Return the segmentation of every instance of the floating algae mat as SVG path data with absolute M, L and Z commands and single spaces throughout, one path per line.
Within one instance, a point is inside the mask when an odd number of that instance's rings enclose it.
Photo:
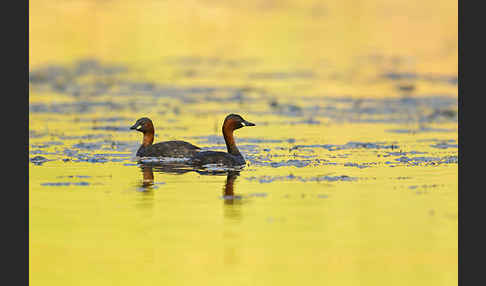
M 443 2 L 371 1 L 359 4 L 345 2 L 339 3 L 251 1 L 233 6 L 212 1 L 67 1 L 55 5 L 47 1 L 30 2 L 29 143 L 29 272 L 32 285 L 327 285 L 457 285 L 458 186 L 457 81 L 457 6 Z M 139 117 L 149 117 L 155 125 L 155 142 L 183 139 L 207 150 L 226 151 L 220 125 L 228 113 L 238 113 L 257 126 L 235 130 L 236 144 L 248 163 L 243 169 L 190 169 L 181 162 L 146 161 L 142 166 L 134 158 L 143 136 L 129 128 Z

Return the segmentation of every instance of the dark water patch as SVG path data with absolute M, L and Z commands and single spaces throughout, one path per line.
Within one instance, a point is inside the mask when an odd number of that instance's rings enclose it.
M 226 200 L 242 200 L 243 198 L 243 196 L 241 195 L 223 195 L 225 196 L 220 196 L 221 199 Z
M 139 143 L 131 141 L 117 141 L 105 140 L 103 150 L 114 150 L 126 152 L 133 152 L 139 148 Z
M 88 182 L 49 182 L 45 183 L 41 183 L 42 186 L 88 186 L 91 184 Z
M 348 163 L 350 162 L 346 163 L 345 162 L 344 166 L 349 167 L 356 167 L 360 169 L 367 168 L 371 166 L 366 163 L 361 164 L 355 163 Z
M 432 122 L 440 118 L 435 115 L 439 110 L 454 110 L 451 108 L 457 108 L 457 98 L 437 95 L 439 96 L 405 96 L 397 98 L 354 98 L 348 97 L 336 98 L 329 98 L 326 110 L 328 114 L 327 117 L 339 119 L 340 116 L 349 121 L 378 122 L 386 122 L 395 123 L 411 121 L 426 122 Z M 448 121 L 453 121 L 458 118 L 448 117 Z M 329 107 L 334 101 L 334 106 Z
M 41 132 L 34 130 L 29 130 L 29 138 L 41 138 L 46 136 L 49 134 L 46 132 Z
M 64 145 L 64 143 L 63 142 L 55 141 L 47 141 L 49 142 L 44 142 L 41 144 L 31 144 L 31 148 L 41 148 L 39 149 L 46 148 L 51 146 L 55 146 Z
M 237 140 L 238 143 L 253 143 L 257 144 L 266 143 L 294 143 L 295 139 L 294 138 L 282 139 L 273 139 L 251 138 L 242 138 L 238 137 Z M 225 145 L 225 143 L 224 138 L 220 135 L 210 135 L 206 136 L 197 136 L 189 137 L 198 140 L 197 142 L 201 144 L 218 144 Z
M 96 155 L 110 157 L 115 157 L 130 158 L 131 156 L 131 154 L 127 154 L 113 153 L 100 153 Z
M 93 130 L 102 130 L 109 131 L 126 132 L 130 132 L 130 129 L 125 126 L 98 126 L 90 128 Z
M 98 150 L 102 148 L 103 143 L 99 142 L 88 143 L 82 142 L 80 143 L 79 143 L 72 145 L 72 148 L 78 149 L 89 150 Z
M 37 84 L 53 82 L 54 83 L 60 79 L 65 80 L 72 77 L 71 73 L 66 67 L 54 65 L 50 65 L 48 66 L 42 67 L 34 70 L 29 73 L 29 80 L 31 84 Z
M 297 145 L 293 146 L 290 150 L 295 150 L 307 148 L 322 148 L 326 149 L 330 151 L 344 150 L 353 149 L 395 149 L 399 148 L 399 146 L 394 144 L 386 145 L 383 143 L 379 142 L 375 143 L 367 142 L 348 142 L 347 144 L 341 145 L 326 144 L 322 145 L 318 144 L 312 145 Z
M 91 176 L 81 175 L 70 175 L 66 176 L 59 176 L 56 178 L 91 178 Z
M 64 159 L 65 162 L 69 161 L 76 162 L 82 162 L 101 163 L 105 163 L 109 161 L 114 162 L 121 162 L 131 160 L 131 154 L 109 153 L 100 153 L 96 154 L 82 153 L 78 150 L 66 149 L 62 153 L 69 158 Z M 94 149 L 87 149 L 91 151 Z
M 261 183 L 269 183 L 277 181 L 288 181 L 311 182 L 318 182 L 325 181 L 329 182 L 344 181 L 354 181 L 358 179 L 354 177 L 350 177 L 346 175 L 336 176 L 330 176 L 326 175 L 309 177 L 296 176 L 291 174 L 287 176 L 262 176 L 258 177 L 254 176 L 246 178 L 245 179 L 249 181 L 253 181 Z
M 73 140 L 77 139 L 86 140 L 99 139 L 109 137 L 111 136 L 108 134 L 95 134 L 77 135 L 67 135 L 61 134 L 63 135 L 54 135 L 57 136 L 59 139 L 64 140 Z
M 448 156 L 441 158 L 440 164 L 457 164 L 458 162 L 458 156 Z
M 36 156 L 31 158 L 30 157 L 30 162 L 34 163 L 36 165 L 41 165 L 46 162 L 50 160 L 42 156 Z
M 29 113 L 45 113 L 68 114 L 81 114 L 93 112 L 97 109 L 120 110 L 126 109 L 129 106 L 118 103 L 114 103 L 113 101 L 93 101 L 84 100 L 80 101 L 67 103 L 33 103 L 29 104 Z
M 266 193 L 252 193 L 248 194 L 248 197 L 266 197 L 269 195 Z
M 458 148 L 458 144 L 450 144 L 446 142 L 441 142 L 439 143 L 434 144 L 429 146 L 433 148 L 443 149 L 454 148 Z
M 451 164 L 457 164 L 458 162 L 458 157 L 456 156 L 434 157 L 413 157 L 403 156 L 394 160 L 397 161 L 401 163 L 405 163 L 409 165 L 432 165 Z
M 81 153 L 77 150 L 65 149 L 63 152 L 65 156 L 69 157 L 68 160 L 74 162 L 85 162 L 100 163 L 104 163 L 108 161 L 109 160 L 104 157 L 106 156 L 96 154 L 92 155 L 88 153 Z
M 65 149 L 64 151 L 63 149 L 63 154 L 70 157 L 74 157 L 80 154 L 79 151 L 80 150 Z
M 195 67 L 193 66 L 206 67 L 222 67 L 235 68 L 245 66 L 254 66 L 261 62 L 261 61 L 255 58 L 239 59 L 225 59 L 214 57 L 201 57 L 188 56 L 184 57 L 170 57 L 164 60 L 164 63 L 171 65 L 184 66 L 184 67 L 188 66 Z
M 416 141 L 419 142 L 456 142 L 456 140 L 454 139 L 450 139 L 446 140 L 442 139 L 431 138 L 429 139 L 420 139 Z
M 445 185 L 433 184 L 425 184 L 421 185 L 414 185 L 407 187 L 410 189 L 419 189 L 417 188 L 426 189 L 436 188 L 439 187 L 443 186 Z
M 452 120 L 457 120 L 458 113 L 456 110 L 452 109 L 435 109 L 431 114 L 427 115 L 426 119 L 429 121 L 437 121 L 440 119 L 447 120 L 451 119 Z
M 295 104 L 281 103 L 275 100 L 273 100 L 269 102 L 269 106 L 272 111 L 277 114 L 286 116 L 295 117 L 305 116 L 306 115 L 304 114 L 309 112 L 308 107 L 305 111 L 304 108 L 299 106 Z
M 396 86 L 397 90 L 404 92 L 410 93 L 414 91 L 416 88 L 417 87 L 413 84 L 401 84 Z
M 95 59 L 82 59 L 69 66 L 63 66 L 52 64 L 39 67 L 29 72 L 29 80 L 31 84 L 53 84 L 61 82 L 71 82 L 74 78 L 87 75 L 94 75 L 98 76 L 109 75 L 113 75 L 125 72 L 129 69 L 120 65 L 114 65 L 101 62 Z
M 352 154 L 337 154 L 333 155 L 329 155 L 328 158 L 334 158 L 332 159 L 337 158 L 347 158 Z
M 188 86 L 190 87 L 180 86 L 160 85 L 149 82 L 133 82 L 125 80 L 118 80 L 108 93 L 108 91 L 101 93 L 106 95 L 127 97 L 136 94 L 139 96 L 147 96 L 153 98 L 164 98 L 173 99 L 185 104 L 195 104 L 209 102 L 249 102 L 254 101 L 261 96 L 261 91 L 257 91 L 250 87 L 236 87 L 214 86 Z M 137 102 L 127 102 L 122 105 L 113 106 L 113 108 L 139 109 Z M 88 82 L 84 82 L 82 88 L 85 90 L 90 90 L 93 83 Z M 91 92 L 83 91 L 79 92 L 88 96 L 102 94 L 99 92 Z M 34 109 L 34 111 L 43 111 L 47 112 L 46 107 L 42 106 L 33 106 L 38 109 L 45 108 L 42 110 L 38 110 Z M 181 112 L 175 107 L 172 111 L 177 114 Z M 68 90 L 62 93 L 69 94 Z
M 122 141 L 102 140 L 104 141 L 88 142 L 82 142 L 72 145 L 72 149 L 88 150 L 92 151 L 99 150 L 116 150 L 121 152 L 125 151 L 129 152 L 134 151 L 139 147 L 138 143 L 130 141 Z M 112 155 L 117 156 L 119 155 Z M 114 153 L 112 154 L 118 154 Z M 68 152 L 70 151 L 65 151 Z
M 109 161 L 105 156 L 96 154 L 91 156 L 90 155 L 86 155 L 80 154 L 74 159 L 70 159 L 74 162 L 81 162 L 100 163 L 105 163 Z
M 142 94 L 156 98 L 165 98 L 174 99 L 186 104 L 194 104 L 210 102 L 248 102 L 256 100 L 255 96 L 259 97 L 259 93 L 255 93 L 255 89 L 248 87 L 237 87 L 215 86 L 181 86 L 159 85 L 152 83 L 146 83 L 142 84 L 135 82 L 124 81 L 118 83 L 116 92 L 109 93 L 114 96 L 131 96 L 133 93 Z
M 385 131 L 392 133 L 404 133 L 408 134 L 425 133 L 442 133 L 457 132 L 457 130 L 456 129 L 438 128 L 430 128 L 421 126 L 420 128 L 416 129 L 388 129 Z
M 264 166 L 276 168 L 283 167 L 298 167 L 296 168 L 311 167 L 326 166 L 331 165 L 335 166 L 340 164 L 324 159 L 318 158 L 314 158 L 317 156 L 281 155 L 273 155 L 267 154 L 263 155 L 259 154 L 260 155 L 249 155 L 245 156 L 246 160 L 253 165 L 258 166 Z M 278 161 L 274 159 L 280 157 L 290 157 L 294 159 L 282 160 Z M 368 166 L 374 163 L 363 163 Z M 301 157 L 304 159 L 295 159 Z
M 261 166 L 269 166 L 274 168 L 285 167 L 289 167 L 291 166 L 300 168 L 310 166 L 317 165 L 316 161 L 310 160 L 296 160 L 296 159 L 281 161 L 264 161 L 256 160 L 252 158 L 247 158 L 251 163 L 252 165 Z
M 413 157 L 411 158 L 406 156 L 402 156 L 399 158 L 395 159 L 396 161 L 403 162 L 410 162 L 425 163 L 434 162 L 440 160 L 440 158 L 436 157 Z
M 321 123 L 321 121 L 313 119 L 314 118 L 310 118 L 308 119 L 297 121 L 292 121 L 288 123 L 291 125 L 320 125 Z
M 122 121 L 124 122 L 133 120 L 133 118 L 121 117 L 101 117 L 99 118 L 83 118 L 79 119 L 79 121 L 86 122 L 118 122 Z
M 30 113 L 57 113 L 61 114 L 84 113 L 90 113 L 96 110 L 129 110 L 147 108 L 143 105 L 138 106 L 137 102 L 130 102 L 96 101 L 87 99 L 100 95 L 121 96 L 131 96 L 135 93 L 139 96 L 148 96 L 153 99 L 161 97 L 176 100 L 186 105 L 213 102 L 234 102 L 238 103 L 261 102 L 269 102 L 267 114 L 295 117 L 302 117 L 302 120 L 292 121 L 287 124 L 296 124 L 317 125 L 322 124 L 317 118 L 326 118 L 332 121 L 338 121 L 380 123 L 401 123 L 413 121 L 424 122 L 457 122 L 457 97 L 439 96 L 404 96 L 400 98 L 355 98 L 348 96 L 311 98 L 302 100 L 302 105 L 293 102 L 283 103 L 274 99 L 272 95 L 264 90 L 248 86 L 185 86 L 161 85 L 153 82 L 130 80 L 120 74 L 129 70 L 125 67 L 112 65 L 95 60 L 84 60 L 69 66 L 50 65 L 33 70 L 30 74 L 30 81 L 34 90 L 40 86 L 50 90 L 68 95 L 78 96 L 83 95 L 79 101 L 71 103 L 33 103 L 29 105 Z M 258 73 L 251 74 L 254 78 L 269 79 L 312 78 L 316 75 L 310 71 L 298 71 L 294 72 Z M 106 125 L 108 131 L 122 131 Z M 395 78 L 401 76 L 392 74 L 388 77 Z M 208 58 L 198 60 L 208 63 Z
M 50 146 L 53 145 L 64 145 L 64 143 L 59 141 L 47 141 L 49 142 L 44 142 L 44 144 L 46 144 Z
M 243 87 L 239 88 L 237 87 L 235 88 L 224 88 L 222 91 L 222 88 L 219 88 L 219 92 L 215 94 L 209 94 L 199 98 L 199 102 L 217 102 L 221 103 L 226 102 L 231 102 L 243 104 L 244 103 L 246 104 L 259 101 L 263 95 L 261 94 L 263 92 L 251 87 Z
M 45 144 L 39 145 L 35 144 L 31 144 L 31 148 L 40 148 L 40 149 L 49 147 L 50 146 Z
M 95 59 L 83 59 L 78 61 L 77 61 L 74 67 L 74 73 L 78 75 L 91 74 L 95 75 L 99 75 L 116 74 L 125 72 L 128 70 L 126 67 L 119 65 L 115 65 L 111 64 L 103 63 Z
M 457 116 L 448 116 L 457 111 L 457 97 L 442 95 L 429 95 L 425 96 L 404 96 L 396 98 L 385 98 L 387 97 L 375 98 L 366 97 L 354 98 L 349 96 L 331 97 L 321 97 L 307 98 L 300 101 L 306 105 L 298 105 L 294 103 L 283 103 L 273 99 L 269 100 L 269 112 L 263 112 L 263 114 L 276 114 L 291 117 L 326 118 L 336 122 L 371 123 L 400 123 L 421 122 L 425 123 L 434 122 L 457 122 Z
M 294 72 L 263 72 L 251 73 L 247 76 L 252 79 L 274 80 L 279 80 L 300 79 L 311 79 L 316 77 L 315 73 L 311 71 L 296 71 Z
M 315 158 L 318 156 L 316 155 L 304 155 L 296 154 L 292 154 L 290 155 L 272 155 L 272 157 L 286 157 L 288 156 L 293 158 L 297 158 L 310 159 Z
M 378 154 L 377 157 L 384 157 L 397 156 L 414 155 L 426 154 L 425 152 L 415 151 L 403 152 L 405 151 L 400 151 L 398 152 L 385 152 L 385 154 Z
M 40 154 L 41 155 L 56 155 L 60 153 L 56 152 L 48 152 L 41 150 L 31 150 L 30 149 L 29 154 L 34 155 Z
M 404 73 L 396 72 L 389 72 L 382 74 L 382 77 L 391 80 L 420 80 L 432 82 L 437 83 L 443 83 L 447 84 L 456 85 L 458 84 L 458 80 L 457 76 L 449 75 L 438 75 L 426 74 L 410 73 L 402 72 Z
M 387 161 L 384 163 L 390 167 L 396 167 L 396 165 L 397 167 L 396 162 Z

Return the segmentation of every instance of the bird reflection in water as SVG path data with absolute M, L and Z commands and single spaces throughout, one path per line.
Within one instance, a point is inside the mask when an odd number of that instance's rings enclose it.
M 143 174 L 142 189 L 151 190 L 154 184 L 154 178 L 153 171 L 162 173 L 181 174 L 193 171 L 203 175 L 221 176 L 226 174 L 226 179 L 224 184 L 222 197 L 224 202 L 223 207 L 223 214 L 226 222 L 230 225 L 241 223 L 242 218 L 241 207 L 243 200 L 241 195 L 236 195 L 234 185 L 237 178 L 240 174 L 240 171 L 227 171 L 202 170 L 187 168 L 187 166 L 170 164 L 158 165 L 144 165 L 140 165 Z M 240 237 L 240 233 L 231 227 L 227 228 L 223 227 L 222 232 L 223 240 L 226 242 L 223 248 L 223 256 L 224 264 L 228 266 L 235 267 L 240 264 L 240 249 L 236 246 L 234 242 L 236 238 Z
M 242 197 L 234 194 L 234 183 L 236 179 L 240 174 L 240 171 L 232 170 L 219 171 L 209 170 L 203 170 L 188 168 L 187 165 L 179 164 L 158 164 L 160 165 L 152 164 L 141 164 L 140 167 L 142 171 L 143 177 L 141 188 L 148 190 L 152 189 L 154 182 L 154 178 L 153 171 L 162 173 L 179 174 L 183 174 L 191 171 L 196 172 L 201 175 L 213 175 L 220 176 L 225 174 L 227 175 L 224 187 L 223 188 L 223 197 L 225 204 L 235 204 L 235 202 L 241 201 Z
M 143 179 L 140 186 L 142 191 L 151 191 L 154 187 L 153 188 L 154 182 L 154 176 L 153 171 L 164 173 L 181 174 L 192 171 L 185 166 L 178 164 L 163 164 L 144 163 L 139 165 L 143 175 Z
M 154 183 L 154 178 L 153 171 L 151 166 L 142 166 L 144 165 L 140 166 L 141 169 L 143 174 L 143 178 L 141 187 L 148 190 L 149 188 L 150 190 Z
M 234 204 L 235 202 L 236 201 L 241 200 L 241 196 L 235 196 L 234 191 L 234 183 L 236 179 L 240 174 L 239 171 L 229 171 L 227 174 L 225 185 L 223 189 L 223 196 L 225 204 Z
M 240 249 L 237 245 L 236 241 L 241 235 L 239 228 L 233 228 L 232 225 L 241 223 L 242 218 L 241 205 L 243 202 L 241 195 L 235 195 L 234 185 L 235 181 L 240 174 L 239 171 L 228 171 L 226 181 L 223 190 L 223 198 L 224 200 L 223 211 L 225 219 L 225 226 L 227 223 L 229 227 L 223 227 L 222 232 L 223 239 L 225 242 L 223 245 L 223 258 L 224 264 L 228 267 L 237 267 L 240 263 L 241 259 L 240 254 Z
M 223 190 L 224 207 L 223 210 L 225 218 L 234 221 L 241 221 L 242 217 L 241 218 L 242 212 L 241 206 L 244 202 L 242 195 L 235 194 L 234 184 L 237 178 L 240 174 L 239 171 L 228 171 L 226 181 Z
M 154 183 L 154 178 L 153 171 L 151 166 L 140 166 L 143 175 L 143 179 L 141 183 L 137 189 L 142 196 L 138 197 L 138 198 L 135 204 L 137 208 L 146 209 L 152 209 L 154 205 L 154 194 L 153 189 L 155 188 Z
M 153 172 L 167 173 L 172 174 L 183 174 L 189 172 L 196 172 L 201 175 L 210 175 L 217 176 L 226 175 L 226 180 L 223 189 L 222 197 L 225 205 L 237 205 L 242 204 L 243 200 L 241 195 L 235 195 L 234 184 L 237 178 L 240 174 L 240 171 L 233 170 L 227 171 L 229 170 L 206 170 L 194 169 L 182 164 L 141 164 L 140 167 L 143 174 L 143 180 L 141 186 L 144 191 L 149 191 L 153 189 L 154 181 L 154 177 Z M 240 212 L 238 208 L 225 208 L 225 217 L 233 219 L 239 217 Z

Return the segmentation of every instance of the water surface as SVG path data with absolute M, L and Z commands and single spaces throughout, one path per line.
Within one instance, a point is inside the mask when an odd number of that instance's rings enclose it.
M 54 4 L 48 1 L 30 2 L 29 188 L 30 278 L 32 285 L 226 285 L 326 285 L 457 285 L 457 179 L 458 157 L 457 115 L 457 3 L 376 0 L 363 2 L 253 1 L 235 6 L 212 1 L 68 1 Z M 178 166 L 140 165 L 133 159 L 142 135 L 128 128 L 140 117 L 150 117 L 154 122 L 157 141 L 181 139 L 210 150 L 226 150 L 220 126 L 228 113 L 238 113 L 257 126 L 235 131 L 236 142 L 248 164 L 240 171 L 194 170 Z

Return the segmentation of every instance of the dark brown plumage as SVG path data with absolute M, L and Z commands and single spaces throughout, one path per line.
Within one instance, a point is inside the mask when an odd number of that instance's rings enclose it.
M 142 132 L 144 135 L 143 139 L 142 144 L 139 148 L 136 154 L 139 157 L 160 157 L 183 158 L 189 158 L 195 155 L 200 149 L 200 148 L 190 143 L 183 141 L 178 140 L 161 142 L 159 143 L 153 144 L 154 138 L 154 127 L 152 121 L 148 118 L 144 117 L 137 120 L 137 121 L 130 129 L 136 130 Z
M 239 151 L 235 143 L 233 135 L 233 131 L 237 129 L 241 128 L 245 126 L 255 126 L 255 124 L 247 121 L 243 119 L 240 115 L 234 114 L 229 114 L 225 119 L 223 123 L 222 130 L 223 136 L 225 140 L 228 152 L 214 151 L 204 151 L 198 152 L 191 158 L 190 163 L 194 165 L 200 166 L 208 164 L 218 164 L 226 166 L 238 166 L 243 165 L 246 163 L 244 158 Z

